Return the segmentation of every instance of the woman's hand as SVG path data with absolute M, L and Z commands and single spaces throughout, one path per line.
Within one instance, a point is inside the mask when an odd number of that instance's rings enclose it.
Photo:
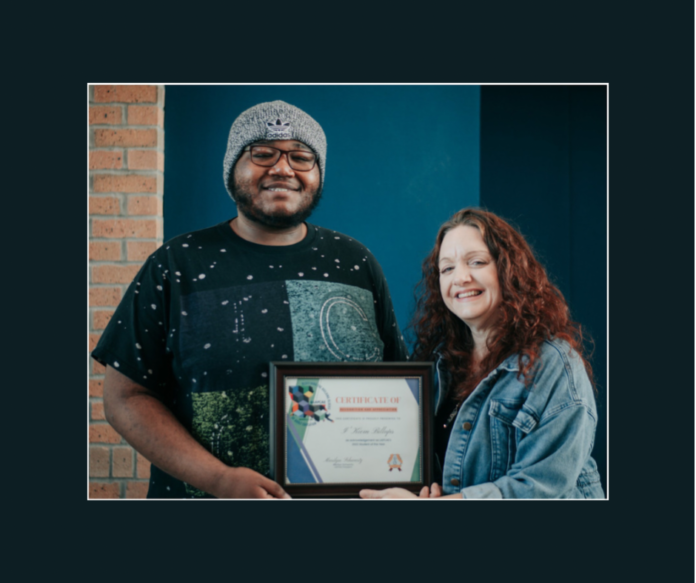
M 364 499 L 403 499 L 424 497 L 427 498 L 428 494 L 423 495 L 423 492 L 428 490 L 427 486 L 421 490 L 420 496 L 417 496 L 413 493 L 401 488 L 390 488 L 383 490 L 362 489 L 359 493 L 360 497 Z
M 421 498 L 425 499 L 442 498 L 462 498 L 460 493 L 448 496 L 444 496 L 441 488 L 438 483 L 433 483 L 431 487 L 424 486 L 421 490 L 418 496 L 402 488 L 391 488 L 383 490 L 378 490 L 364 489 L 359 492 L 360 497 L 364 499 L 398 499 Z
M 433 483 L 430 490 L 429 497 L 432 498 L 437 498 L 442 497 L 442 492 L 441 488 L 438 483 Z

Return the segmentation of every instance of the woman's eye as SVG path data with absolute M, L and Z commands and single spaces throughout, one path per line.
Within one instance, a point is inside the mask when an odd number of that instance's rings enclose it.
M 453 269 L 451 266 L 450 266 L 442 269 L 440 273 L 443 274 L 447 273 L 448 272 Z

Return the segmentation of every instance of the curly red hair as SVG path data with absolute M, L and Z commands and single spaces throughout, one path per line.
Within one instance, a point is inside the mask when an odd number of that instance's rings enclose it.
M 413 358 L 417 360 L 434 360 L 436 351 L 443 357 L 452 376 L 452 387 L 456 387 L 456 398 L 465 399 L 482 379 L 511 354 L 519 354 L 520 377 L 529 386 L 538 362 L 542 342 L 551 338 L 565 340 L 582 358 L 590 380 L 593 378 L 591 366 L 584 355 L 582 330 L 578 324 L 570 320 L 568 306 L 559 289 L 549 281 L 547 274 L 520 233 L 504 220 L 492 213 L 474 208 L 466 208 L 456 213 L 439 229 L 435 246 L 422 265 L 423 277 L 417 287 L 416 311 L 411 324 L 416 336 Z M 495 262 L 502 296 L 500 307 L 501 316 L 487 339 L 488 353 L 476 370 L 472 364 L 473 340 L 468 326 L 446 307 L 440 292 L 439 254 L 443 239 L 449 231 L 460 226 L 472 226 L 479 230 Z

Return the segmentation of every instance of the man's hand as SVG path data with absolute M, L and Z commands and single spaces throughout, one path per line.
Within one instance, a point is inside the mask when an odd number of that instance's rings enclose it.
M 282 488 L 279 484 L 248 468 L 239 467 L 237 468 L 230 467 L 223 472 L 220 478 L 211 490 L 211 494 L 218 498 L 239 498 L 256 499 L 261 498 L 290 499 L 290 497 Z

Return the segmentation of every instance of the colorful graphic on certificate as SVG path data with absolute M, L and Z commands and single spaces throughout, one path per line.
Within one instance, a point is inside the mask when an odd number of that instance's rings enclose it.
M 420 378 L 361 378 L 358 383 L 355 378 L 299 378 L 285 377 L 286 443 L 286 481 L 292 484 L 312 484 L 390 482 L 421 482 L 421 434 L 420 411 L 421 395 Z

